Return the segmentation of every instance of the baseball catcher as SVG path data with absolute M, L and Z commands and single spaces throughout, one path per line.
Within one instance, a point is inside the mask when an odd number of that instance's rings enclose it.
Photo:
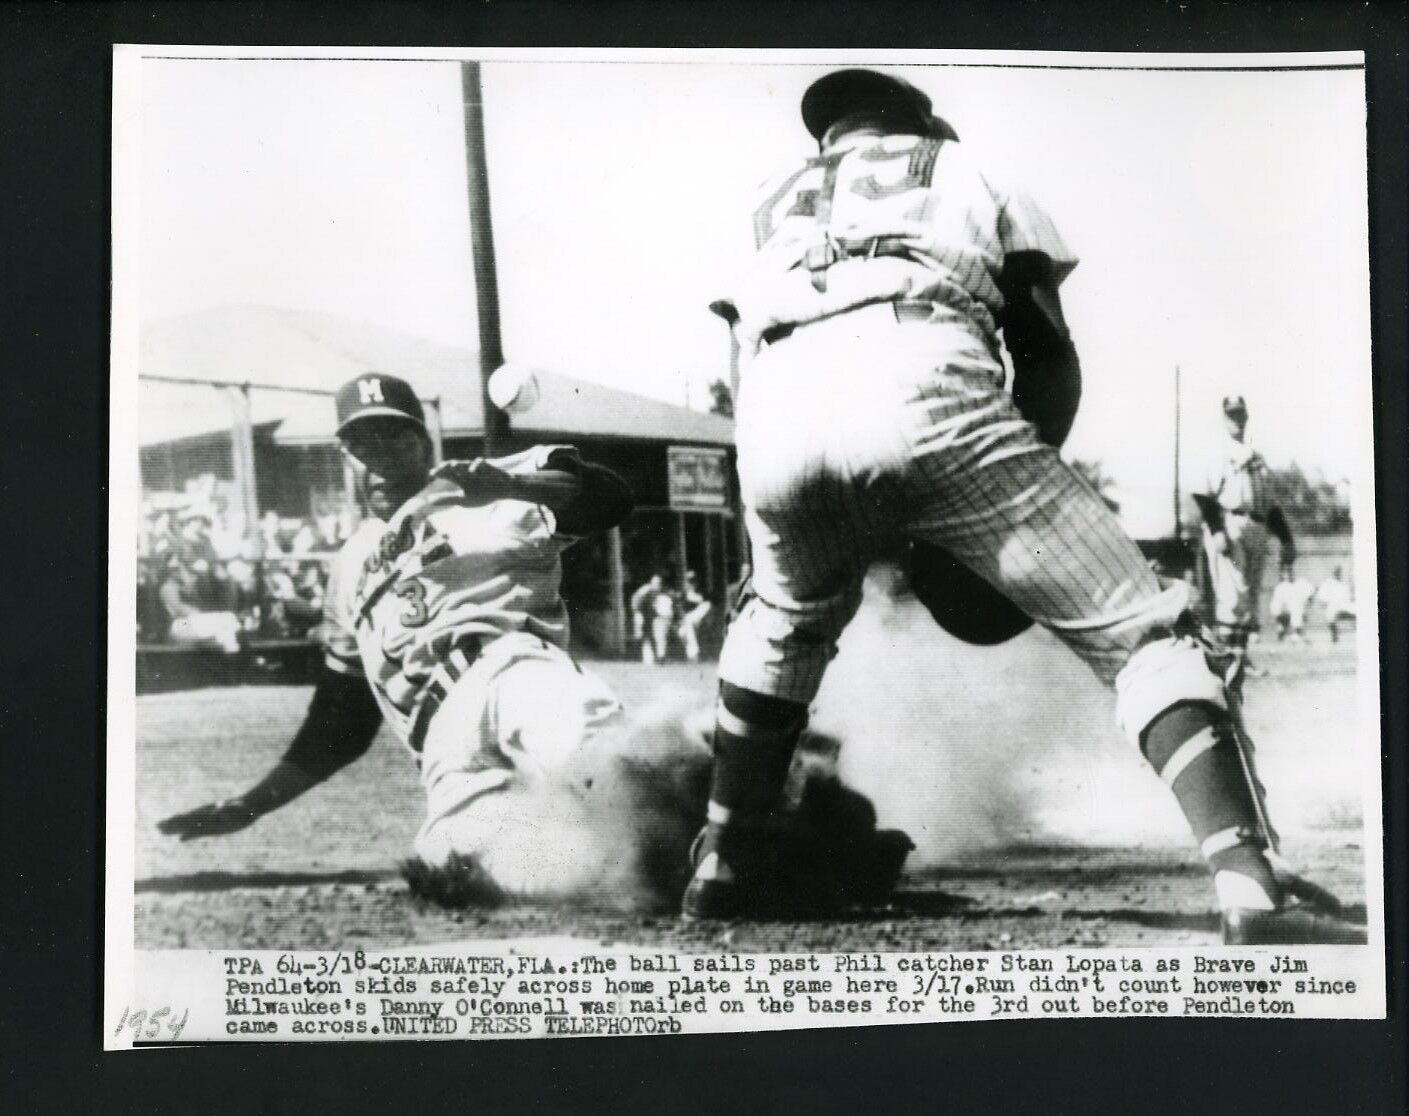
M 414 891 L 445 904 L 506 898 L 635 907 L 677 903 L 685 882 L 686 846 L 703 818 L 710 760 L 705 733 L 674 712 L 630 722 L 612 691 L 569 657 L 567 612 L 561 596 L 561 553 L 578 538 L 619 524 L 631 512 L 632 497 L 623 480 L 564 446 L 541 446 L 499 460 L 449 461 L 432 470 L 432 449 L 420 403 L 409 383 L 369 372 L 346 384 L 337 395 L 338 436 L 355 468 L 367 517 L 336 557 L 325 601 L 325 659 L 306 716 L 283 757 L 245 793 L 164 820 L 160 831 L 186 839 L 232 833 L 288 803 L 365 754 L 385 719 L 417 760 L 427 811 L 405 871 Z M 815 819 L 814 838 L 796 838 L 799 858 L 849 865 L 850 900 L 894 882 L 910 845 L 901 834 L 876 834 L 874 810 L 815 766 L 797 772 L 793 793 L 803 816 Z M 828 878 L 832 899 L 848 883 Z M 799 875 L 798 889 L 814 887 Z
M 1001 640 L 1034 622 L 1048 628 L 1115 689 L 1118 722 L 1178 799 L 1210 868 L 1227 942 L 1364 941 L 1364 930 L 1339 919 L 1331 899 L 1288 873 L 1278 858 L 1224 662 L 1188 616 L 1185 584 L 1162 585 L 1104 502 L 1063 462 L 1056 451 L 1074 422 L 1080 395 L 1080 365 L 1062 313 L 1059 289 L 1078 261 L 1036 202 L 986 173 L 920 91 L 902 80 L 864 69 L 823 76 L 803 96 L 802 118 L 820 153 L 765 183 L 752 218 L 757 254 L 747 274 L 712 308 L 730 322 L 743 354 L 737 421 L 738 469 L 753 554 L 752 596 L 729 627 L 721 661 L 709 817 L 697 843 L 683 911 L 691 918 L 727 918 L 755 911 L 773 887 L 780 790 L 836 642 L 860 604 L 863 575 L 874 558 L 909 542 L 918 592 L 936 615 L 979 643 Z M 1007 391 L 1000 344 L 1009 351 L 1016 376 Z

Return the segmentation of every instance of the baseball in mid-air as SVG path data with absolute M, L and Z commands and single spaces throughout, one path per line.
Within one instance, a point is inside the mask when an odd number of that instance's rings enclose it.
M 532 370 L 522 366 L 507 364 L 497 369 L 490 377 L 488 388 L 491 400 L 496 406 L 510 414 L 521 414 L 532 408 L 539 401 L 540 393 L 538 381 Z

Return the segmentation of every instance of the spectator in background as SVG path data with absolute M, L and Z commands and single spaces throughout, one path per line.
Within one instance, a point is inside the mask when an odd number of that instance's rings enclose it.
M 207 577 L 220 558 L 210 538 L 211 515 L 205 509 L 192 506 L 183 510 L 180 516 L 180 532 L 176 544 L 176 550 L 183 564 L 202 577 Z
M 313 549 L 322 552 L 331 552 L 339 549 L 346 536 L 340 535 L 338 515 L 333 514 L 316 517 L 316 537 Z
M 241 512 L 236 511 L 216 515 L 210 527 L 210 540 L 219 558 L 224 561 L 251 556 L 245 537 L 245 517 Z
M 306 564 L 299 576 L 296 587 L 301 599 L 314 608 L 321 611 L 326 583 L 326 571 L 321 563 L 314 562 Z
M 261 634 L 271 638 L 286 638 L 291 630 L 290 618 L 287 611 L 287 603 L 297 598 L 297 592 L 291 577 L 281 561 L 266 559 L 262 568 L 260 590 L 263 610 Z
M 700 657 L 699 629 L 710 614 L 713 606 L 698 589 L 697 576 L 694 571 L 687 571 L 680 599 L 681 617 L 678 628 L 687 661 L 696 663 Z
M 282 527 L 282 522 L 277 512 L 270 510 L 264 513 L 259 522 L 259 533 L 262 544 L 262 554 L 267 555 L 277 555 L 285 552 L 281 539 Z
M 299 590 L 298 581 L 303 577 L 299 562 L 286 560 L 281 562 L 267 562 L 265 568 L 264 587 L 268 624 L 272 634 L 281 638 L 302 636 L 321 619 L 321 603 L 315 607 Z
M 209 568 L 205 583 L 200 589 L 198 598 L 194 603 L 209 611 L 239 613 L 241 604 L 239 589 L 229 573 L 229 562 L 219 561 Z
M 236 558 L 226 563 L 226 572 L 237 602 L 235 611 L 246 621 L 246 626 L 257 627 L 260 599 L 258 582 L 255 566 L 250 562 L 242 558 Z
M 1343 581 L 1343 568 L 1336 566 L 1331 577 L 1323 581 L 1316 591 L 1315 598 L 1324 607 L 1327 626 L 1333 643 L 1339 641 L 1339 624 L 1346 622 L 1354 623 L 1356 619 L 1356 609 L 1353 601 L 1351 588 Z
M 147 552 L 149 557 L 164 562 L 173 549 L 174 535 L 170 513 L 160 512 L 153 518 L 148 534 Z
M 238 653 L 240 625 L 238 617 L 231 611 L 204 611 L 195 604 L 199 581 L 197 573 L 178 558 L 168 560 L 165 576 L 158 591 L 159 599 L 169 621 L 168 637 L 172 642 L 196 646 L 215 646 L 229 654 Z

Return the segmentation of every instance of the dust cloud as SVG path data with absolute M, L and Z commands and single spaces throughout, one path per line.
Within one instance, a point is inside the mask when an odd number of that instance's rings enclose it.
M 941 631 L 895 570 L 879 565 L 867 579 L 863 606 L 847 630 L 814 707 L 812 726 L 842 739 L 838 769 L 846 782 L 874 798 L 882 825 L 907 830 L 917 846 L 911 864 L 943 864 L 1012 844 L 1158 842 L 1176 845 L 1187 838 L 1172 798 L 1115 727 L 1112 695 L 1051 634 L 1035 629 L 997 647 L 975 647 L 959 641 Z

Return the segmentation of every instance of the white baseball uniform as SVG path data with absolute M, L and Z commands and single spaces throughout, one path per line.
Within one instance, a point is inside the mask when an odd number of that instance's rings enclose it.
M 580 749 L 620 716 L 620 704 L 605 684 L 580 669 L 567 652 L 569 625 L 561 594 L 561 552 L 576 540 L 558 532 L 551 509 L 512 499 L 474 507 L 456 483 L 436 479 L 386 521 L 368 520 L 345 544 L 333 566 L 325 606 L 328 665 L 337 671 L 364 671 L 383 713 L 400 738 L 418 755 L 428 815 L 415 844 L 418 856 L 442 864 L 452 852 L 478 855 L 493 845 L 493 829 L 503 822 L 486 802 L 513 782 L 530 783 L 562 767 Z M 530 473 L 576 452 L 566 447 L 540 447 L 490 462 L 508 473 Z M 499 884 L 512 892 L 532 893 L 532 878 L 500 875 Z M 513 871 L 532 873 L 532 863 L 515 863 Z
M 699 640 L 699 629 L 712 610 L 712 604 L 702 595 L 694 584 L 688 582 L 682 593 L 681 616 L 678 627 L 686 658 L 690 662 L 698 661 L 701 651 Z
M 1221 536 L 1204 527 L 1204 542 L 1214 599 L 1216 622 L 1227 627 L 1257 629 L 1260 625 L 1260 604 L 1263 574 L 1269 534 L 1265 523 L 1273 502 L 1268 468 L 1260 453 L 1225 432 L 1209 462 L 1203 490 L 1224 509 L 1224 531 Z
M 1310 582 L 1303 578 L 1281 580 L 1274 588 L 1269 605 L 1270 614 L 1281 624 L 1285 624 L 1285 629 L 1293 634 L 1300 634 L 1304 629 L 1306 609 L 1316 590 Z
M 1153 630 L 1172 624 L 1188 604 L 1183 583 L 1163 587 L 1110 511 L 1019 413 L 1005 388 L 997 328 L 1004 302 L 997 280 L 1011 253 L 1043 252 L 1060 282 L 1078 263 L 1050 220 L 1029 197 L 1002 189 L 978 168 L 959 143 L 911 136 L 857 136 L 765 185 L 754 223 L 758 250 L 752 267 L 729 295 L 745 356 L 737 413 L 738 467 L 753 552 L 753 598 L 731 625 L 721 659 L 720 677 L 736 686 L 799 702 L 812 700 L 840 634 L 860 604 L 862 576 L 877 552 L 904 536 L 944 546 L 1073 648 L 1104 681 L 1117 683 L 1119 717 L 1132 737 L 1177 700 L 1205 700 L 1226 708 L 1221 685 L 1189 641 L 1151 637 Z
M 1315 597 L 1324 606 L 1327 622 L 1331 623 L 1343 619 L 1354 619 L 1356 615 L 1351 587 L 1343 581 L 1335 577 L 1330 577 L 1323 581 L 1316 591 Z

